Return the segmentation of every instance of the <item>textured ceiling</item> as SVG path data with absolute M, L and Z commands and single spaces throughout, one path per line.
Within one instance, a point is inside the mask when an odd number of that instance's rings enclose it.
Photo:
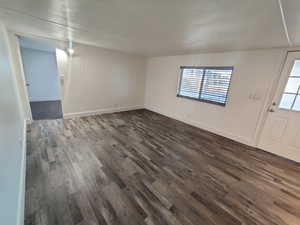
M 286 36 L 279 7 L 278 0 L 0 0 L 0 19 L 4 21 L 9 28 L 22 33 L 65 40 L 70 39 L 77 42 L 99 46 L 105 48 L 149 56 L 180 54 L 194 52 L 199 52 L 278 47 L 285 47 L 289 46 Z M 283 9 L 286 16 L 287 26 L 292 45 L 300 45 L 300 0 L 282 0 Z

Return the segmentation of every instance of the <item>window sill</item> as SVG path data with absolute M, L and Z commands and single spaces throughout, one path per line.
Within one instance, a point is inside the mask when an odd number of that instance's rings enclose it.
M 177 97 L 184 98 L 200 102 L 208 103 L 224 107 L 226 106 L 226 103 L 220 103 L 212 101 L 201 99 L 194 98 L 186 96 L 184 96 L 177 94 Z

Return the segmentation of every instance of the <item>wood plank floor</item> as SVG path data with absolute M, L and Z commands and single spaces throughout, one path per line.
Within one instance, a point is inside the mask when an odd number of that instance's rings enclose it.
M 113 224 L 134 225 L 143 224 L 152 225 L 160 224 L 181 225 L 300 225 L 300 168 L 298 164 L 213 134 L 146 110 L 133 111 L 72 119 L 44 121 L 35 121 L 28 130 L 28 139 L 25 225 L 100 225 Z

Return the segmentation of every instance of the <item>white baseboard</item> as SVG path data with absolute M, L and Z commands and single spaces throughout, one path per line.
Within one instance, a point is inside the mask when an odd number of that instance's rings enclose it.
M 230 133 L 230 132 L 223 131 L 217 128 L 206 125 L 207 124 L 200 123 L 197 121 L 192 120 L 176 115 L 176 114 L 164 111 L 156 107 L 149 106 L 145 106 L 145 110 L 146 109 L 163 115 L 180 121 L 185 123 L 199 128 L 228 138 L 247 145 L 252 146 L 253 146 L 253 140 L 252 140 L 249 138 Z
M 100 109 L 89 111 L 78 112 L 72 113 L 66 113 L 62 116 L 67 119 L 69 118 L 78 117 L 90 116 L 94 115 L 98 115 L 108 113 L 112 113 L 125 111 L 141 109 L 145 107 L 143 105 L 139 105 L 137 106 L 132 106 L 124 107 L 112 108 Z
M 253 146 L 253 140 L 249 138 L 230 133 L 225 131 L 221 131 L 221 130 L 196 121 L 191 120 L 178 116 L 173 113 L 167 112 L 161 110 L 156 107 L 154 107 L 139 105 L 140 106 L 121 107 L 117 108 L 99 109 L 100 110 L 87 111 L 72 113 L 68 113 L 64 114 L 64 118 L 82 117 L 86 116 L 97 115 L 106 113 L 110 113 L 126 111 L 140 109 L 144 108 L 166 116 L 183 122 L 188 124 L 199 128 L 228 138 L 239 142 L 250 146 Z
M 22 225 L 24 224 L 24 220 L 25 200 L 25 187 L 26 167 L 26 144 L 27 136 L 26 138 L 27 132 L 27 121 L 25 118 L 23 126 L 23 137 L 19 140 L 21 145 L 22 157 L 21 165 L 19 189 L 18 204 L 18 209 L 17 216 L 18 214 L 17 221 L 17 225 Z

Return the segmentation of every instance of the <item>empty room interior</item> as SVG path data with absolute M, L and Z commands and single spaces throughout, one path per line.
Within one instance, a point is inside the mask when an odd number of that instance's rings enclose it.
M 0 0 L 0 225 L 300 225 L 300 0 L 292 0 L 114 0 Z

